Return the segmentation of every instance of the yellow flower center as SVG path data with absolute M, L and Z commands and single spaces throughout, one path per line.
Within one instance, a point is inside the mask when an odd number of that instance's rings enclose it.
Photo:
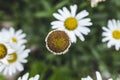
M 66 19 L 64 23 L 65 28 L 69 30 L 73 30 L 77 28 L 78 24 L 78 22 L 74 17 L 70 17 Z
M 52 52 L 59 53 L 63 52 L 67 50 L 70 44 L 69 38 L 68 35 L 63 31 L 57 30 L 52 32 L 48 35 L 47 40 L 47 45 L 48 47 Z
M 112 33 L 113 38 L 118 39 L 120 39 L 120 30 L 114 30 Z
M 0 45 L 0 59 L 4 58 L 7 54 L 7 49 L 5 45 L 1 44 Z
M 12 37 L 12 42 L 17 43 L 17 39 L 14 37 Z
M 12 53 L 8 55 L 10 56 L 9 57 L 8 61 L 9 63 L 13 63 L 16 62 L 17 58 L 18 58 L 16 53 Z

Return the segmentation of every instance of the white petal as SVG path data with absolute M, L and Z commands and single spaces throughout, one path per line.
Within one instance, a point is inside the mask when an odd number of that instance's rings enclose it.
M 8 74 L 8 67 L 5 67 L 4 71 L 3 69 L 3 74 L 6 75 Z
M 96 70 L 96 74 L 97 80 L 102 80 L 101 74 L 97 71 Z
M 38 80 L 39 79 L 39 75 L 36 75 L 34 78 L 34 80 Z
M 112 20 L 109 20 L 108 23 L 108 28 L 111 30 L 115 29 L 116 25 L 115 27 Z
M 71 16 L 69 10 L 65 7 L 63 7 L 63 11 L 66 16 L 66 17 L 70 17 Z
M 25 59 L 19 62 L 23 63 L 25 63 L 29 62 Z
M 120 47 L 120 44 L 116 44 L 115 47 L 116 50 L 118 51 Z
M 81 80 L 94 80 L 89 76 L 85 78 L 81 78 Z
M 112 35 L 108 32 L 104 32 L 103 31 L 102 36 L 107 36 L 105 37 L 110 36 Z
M 65 20 L 66 16 L 64 12 L 60 9 L 58 9 L 59 15 L 60 13 L 61 17 L 62 15 Z
M 64 21 L 64 19 L 60 14 L 56 13 L 54 13 L 53 16 L 57 19 L 61 21 Z
M 15 31 L 13 27 L 9 27 L 11 28 L 9 30 L 11 35 L 14 35 Z
M 78 27 L 79 32 L 80 32 L 85 35 L 87 35 L 90 31 L 90 29 L 86 27 L 80 27 L 82 26 Z
M 22 79 L 27 80 L 29 75 L 29 73 L 25 73 L 27 74 L 23 75 Z
M 59 27 L 63 25 L 63 22 L 59 21 L 54 21 L 50 23 L 52 24 L 51 25 L 55 26 L 59 26 Z
M 22 80 L 20 76 L 18 79 L 18 80 Z
M 29 80 L 34 80 L 32 76 Z
M 72 5 L 74 6 L 70 6 L 71 12 L 72 17 L 75 17 L 77 9 L 77 5 Z
M 22 71 L 24 70 L 23 65 L 20 63 L 16 63 L 17 67 L 16 66 L 17 70 Z
M 76 38 L 75 34 L 71 31 L 67 31 L 68 34 L 72 43 L 76 43 Z
M 111 78 L 109 79 L 107 80 L 114 80 Z
M 20 35 L 15 35 L 20 37 L 17 37 L 22 39 L 26 37 L 26 34 L 22 34 Z
M 2 65 L 0 65 L 0 72 L 2 72 L 3 71 L 5 67 L 4 64 Z
M 30 50 L 26 50 L 28 51 L 24 51 L 23 53 L 18 53 L 21 58 L 25 58 L 28 57 L 28 54 Z
M 75 32 L 76 36 L 82 41 L 86 40 L 85 39 L 84 37 L 80 32 L 76 31 Z
M 105 42 L 110 40 L 110 38 L 108 37 L 104 37 L 102 40 L 102 42 Z
M 120 28 L 120 20 L 117 20 L 117 26 L 119 30 Z
M 101 28 L 106 32 L 109 32 L 110 30 L 108 28 L 104 27 Z
M 76 18 L 79 20 L 89 15 L 89 13 L 85 10 L 82 11 L 76 15 Z
M 52 29 L 58 29 L 60 27 L 56 26 L 52 26 Z
M 21 35 L 22 34 L 22 30 L 21 29 L 17 31 L 16 30 L 16 35 Z
M 113 27 L 117 27 L 115 28 L 119 27 L 117 26 L 117 22 L 114 18 L 112 21 Z
M 87 18 L 79 20 L 79 25 L 84 26 L 91 26 L 92 24 L 92 22 L 89 22 L 92 20 L 90 18 Z
M 108 48 L 112 47 L 112 45 L 114 45 L 113 41 L 109 41 L 107 44 Z
M 8 71 L 8 73 L 10 76 L 14 73 L 15 69 L 16 68 L 11 68 L 14 66 L 10 65 L 12 66 L 9 66 Z

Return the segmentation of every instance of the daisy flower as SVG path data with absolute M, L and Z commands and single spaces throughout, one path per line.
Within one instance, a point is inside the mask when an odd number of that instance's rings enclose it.
M 25 49 L 25 46 L 18 46 L 20 47 L 17 46 L 15 50 L 14 48 L 15 51 L 9 54 L 8 55 L 7 59 L 8 63 L 6 64 L 2 64 L 0 67 L 3 67 L 0 69 L 1 73 L 3 73 L 5 75 L 10 75 L 11 77 L 11 75 L 16 73 L 18 71 L 23 71 L 24 70 L 23 63 L 27 63 L 26 57 L 27 59 L 28 55 L 28 53 L 31 51 L 29 49 Z
M 8 28 L 10 29 L 3 28 L 1 31 L 1 35 L 3 35 L 3 40 L 7 42 L 8 43 L 12 44 L 12 45 L 16 44 L 14 45 L 18 44 L 16 45 L 21 45 L 27 42 L 26 38 L 25 40 L 26 34 L 21 32 L 23 31 L 21 30 L 20 30 L 14 31 L 16 30 L 12 27 Z
M 102 35 L 104 38 L 103 37 L 102 42 L 109 42 L 107 44 L 108 48 L 113 47 L 111 46 L 115 46 L 115 49 L 118 50 L 120 49 L 120 20 L 116 20 L 112 19 L 114 20 L 110 20 L 109 19 L 108 24 L 107 26 L 109 27 L 105 27 L 101 28 L 105 31 L 102 33 Z
M 36 73 L 35 77 L 32 77 L 28 79 L 29 75 L 29 73 L 24 74 L 21 78 L 20 76 L 18 79 L 19 80 L 38 80 L 39 79 L 39 75 L 37 74 Z
M 106 0 L 91 0 L 91 7 L 93 7 L 97 6 L 98 3 Z
M 96 76 L 97 80 L 102 80 L 102 78 L 100 72 L 96 71 Z M 85 78 L 81 78 L 81 80 L 94 80 L 89 76 Z M 114 80 L 111 78 L 109 79 L 107 80 Z
M 72 43 L 75 42 L 76 42 L 76 36 L 79 37 L 80 40 L 82 41 L 86 40 L 85 39 L 83 35 L 87 35 L 90 31 L 90 29 L 85 26 L 91 26 L 92 24 L 90 21 L 92 20 L 89 18 L 84 18 L 90 14 L 85 10 L 82 11 L 77 14 L 76 15 L 77 9 L 77 5 L 71 5 L 70 7 L 70 11 L 65 7 L 61 8 L 63 9 L 58 9 L 58 13 L 53 13 L 53 16 L 58 20 L 51 22 L 52 28 L 53 29 L 62 30 L 66 32 L 69 36 Z
M 65 31 L 58 30 L 54 30 L 50 32 L 49 32 L 45 40 L 46 41 L 46 45 L 47 49 L 56 55 L 58 55 L 65 54 L 68 50 L 71 45 L 71 43 L 69 39 L 69 37 Z
M 13 52 L 14 52 L 14 49 L 13 49 L 6 43 L 0 40 L 0 64 L 4 64 L 5 62 L 7 65 L 7 56 L 8 58 L 7 54 L 8 55 Z M 0 66 L 1 66 L 2 65 L 0 65 Z
M 80 79 L 83 80 L 94 80 L 89 76 L 85 78 Z

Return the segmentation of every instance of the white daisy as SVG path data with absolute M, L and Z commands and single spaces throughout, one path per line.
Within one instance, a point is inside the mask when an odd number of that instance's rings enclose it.
M 96 76 L 97 80 L 102 80 L 102 78 L 100 72 L 96 71 Z M 89 76 L 85 78 L 81 78 L 81 80 L 94 80 Z M 114 80 L 111 78 L 109 79 L 107 80 Z
M 32 77 L 28 79 L 29 75 L 29 73 L 24 74 L 21 78 L 20 76 L 18 79 L 19 80 L 38 80 L 39 79 L 39 75 L 37 74 L 36 73 L 35 77 Z
M 104 0 L 91 0 L 91 7 L 96 7 L 99 2 L 106 1 Z
M 8 44 L 9 43 L 13 45 L 16 44 L 14 45 L 18 44 L 16 45 L 21 45 L 27 42 L 26 38 L 25 40 L 26 34 L 21 32 L 23 31 L 22 30 L 14 31 L 16 30 L 12 27 L 8 28 L 10 29 L 3 28 L 1 31 L 2 36 L 3 34 L 3 40 L 7 42 L 8 40 Z
M 15 51 L 13 50 L 15 49 L 13 49 L 9 46 L 10 45 L 0 40 L 0 64 L 8 64 L 7 63 L 7 59 L 9 54 Z M 0 65 L 0 66 L 1 66 L 2 65 Z
M 79 37 L 80 40 L 82 41 L 86 40 L 85 39 L 83 35 L 87 35 L 90 31 L 90 29 L 85 26 L 91 26 L 92 24 L 90 21 L 92 20 L 89 18 L 84 18 L 90 14 L 85 10 L 81 11 L 80 13 L 76 14 L 77 10 L 77 5 L 71 5 L 70 7 L 70 11 L 65 7 L 62 8 L 64 9 L 60 9 L 59 8 L 58 13 L 54 13 L 53 16 L 58 20 L 51 22 L 51 24 L 53 29 L 63 30 L 64 31 L 69 35 L 71 42 L 76 42 L 76 36 Z
M 81 80 L 94 80 L 89 76 L 85 78 L 81 78 Z
M 10 75 L 11 77 L 11 75 L 16 73 L 18 71 L 23 71 L 24 70 L 23 63 L 26 63 L 27 62 L 26 58 L 28 57 L 28 53 L 31 51 L 29 49 L 25 49 L 25 46 L 19 46 L 21 47 L 16 47 L 15 51 L 12 53 L 8 54 L 8 59 L 7 57 L 8 64 L 4 64 L 0 66 L 1 67 L 3 68 L 0 69 L 1 73 L 3 73 L 5 75 Z
M 113 47 L 111 46 L 115 46 L 115 49 L 118 50 L 120 49 L 120 20 L 116 20 L 112 19 L 114 20 L 109 20 L 108 23 L 108 28 L 106 27 L 101 28 L 105 31 L 101 34 L 105 37 L 101 40 L 104 42 L 109 42 L 107 44 L 108 48 Z

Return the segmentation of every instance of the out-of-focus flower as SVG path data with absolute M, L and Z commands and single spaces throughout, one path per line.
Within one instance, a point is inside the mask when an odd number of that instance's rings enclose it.
M 8 63 L 7 60 L 8 56 L 10 53 L 14 52 L 14 49 L 13 49 L 6 43 L 0 39 L 0 61 L 1 65 L 0 66 L 5 63 L 7 64 Z
M 81 80 L 94 80 L 89 76 L 85 78 L 81 78 Z
M 11 77 L 11 75 L 16 73 L 18 71 L 23 71 L 24 70 L 23 63 L 26 63 L 27 62 L 26 58 L 28 57 L 28 53 L 31 51 L 29 49 L 25 49 L 25 46 L 18 46 L 20 47 L 17 46 L 15 50 L 14 48 L 15 51 L 7 55 L 8 56 L 7 59 L 8 63 L 6 65 L 5 63 L 0 66 L 0 70 L 2 74 L 3 73 L 5 75 L 10 75 Z
M 101 40 L 104 42 L 109 42 L 107 44 L 108 48 L 113 47 L 111 46 L 115 46 L 115 49 L 118 50 L 120 49 L 120 20 L 116 20 L 112 19 L 114 20 L 109 20 L 108 22 L 108 26 L 107 24 L 108 28 L 104 27 L 103 28 L 104 32 L 101 34 L 105 37 Z
M 91 0 L 91 7 L 93 7 L 98 6 L 96 5 L 100 2 L 106 1 L 104 0 Z
M 50 32 L 49 32 L 45 40 L 46 42 L 46 46 L 48 50 L 52 52 L 56 55 L 60 55 L 66 53 L 68 50 L 71 44 L 70 39 L 69 41 L 69 37 L 66 32 L 59 30 L 54 30 Z
M 8 28 L 10 29 L 3 28 L 1 31 L 1 35 L 4 35 L 2 36 L 4 41 L 6 41 L 6 42 L 11 44 L 12 45 L 22 45 L 26 43 L 27 42 L 26 38 L 25 40 L 26 34 L 21 32 L 23 31 L 21 30 L 14 31 L 16 30 L 12 27 Z
M 33 77 L 29 78 L 27 77 L 29 77 L 29 73 L 24 74 L 21 78 L 20 76 L 18 79 L 19 80 L 38 80 L 40 76 L 37 74 Z
M 25 44 L 27 40 L 25 39 L 24 39 L 26 35 L 27 34 L 22 33 L 22 30 L 15 31 L 15 29 L 11 27 L 11 28 L 8 29 L 4 28 L 0 31 L 0 71 L 2 74 L 11 76 L 17 72 L 17 71 L 21 71 L 24 70 L 23 63 L 26 63 L 27 62 L 26 58 L 28 57 L 28 53 L 30 52 L 30 49 L 25 49 L 25 45 L 23 44 Z
M 97 80 L 102 80 L 102 78 L 100 72 L 96 71 L 96 76 Z M 89 76 L 85 78 L 81 78 L 81 80 L 94 80 Z M 111 78 L 109 79 L 107 80 L 114 80 Z
M 92 22 L 89 22 L 92 20 L 89 18 L 84 18 L 90 14 L 85 10 L 82 11 L 77 14 L 76 15 L 77 9 L 77 5 L 71 5 L 70 7 L 70 11 L 65 7 L 61 8 L 63 9 L 58 9 L 58 13 L 54 13 L 53 16 L 58 20 L 51 22 L 52 28 L 53 29 L 62 30 L 66 32 L 69 36 L 72 43 L 75 42 L 76 42 L 76 36 L 79 37 L 80 40 L 82 41 L 86 40 L 85 39 L 83 35 L 87 35 L 90 31 L 91 30 L 87 27 L 85 26 L 91 26 L 92 24 Z
M 117 76 L 116 80 L 120 80 L 120 75 L 118 75 L 118 78 Z

